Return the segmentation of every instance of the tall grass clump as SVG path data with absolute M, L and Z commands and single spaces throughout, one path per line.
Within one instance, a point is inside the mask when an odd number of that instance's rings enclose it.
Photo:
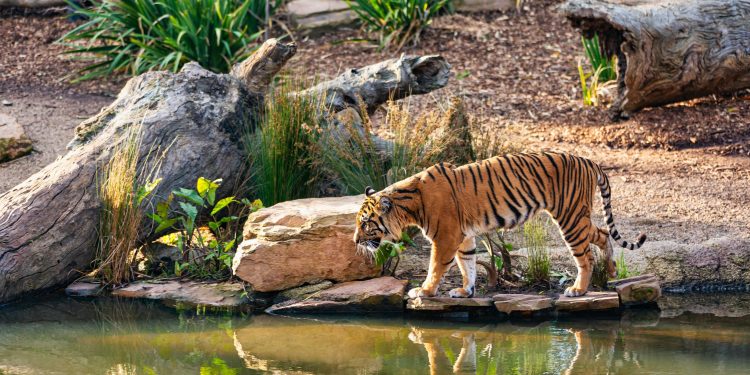
M 99 222 L 99 240 L 95 265 L 95 274 L 107 284 L 116 285 L 129 281 L 133 276 L 134 250 L 137 246 L 137 238 L 144 214 L 141 209 L 144 200 L 153 190 L 160 180 L 140 185 L 137 164 L 139 151 L 141 143 L 141 126 L 133 126 L 125 140 L 114 148 L 111 159 L 98 175 L 98 191 L 102 206 Z
M 616 56 L 609 57 L 607 53 L 600 43 L 598 36 L 595 35 L 591 38 L 582 37 L 582 43 L 586 57 L 590 67 L 590 71 L 586 71 L 581 62 L 578 63 L 578 70 L 582 93 L 583 104 L 589 106 L 596 106 L 600 103 L 599 96 L 599 91 L 604 84 L 616 80 L 617 76 L 616 66 L 617 62 Z
M 377 43 L 381 49 L 394 46 L 399 50 L 408 42 L 418 43 L 421 32 L 431 24 L 434 17 L 440 12 L 451 9 L 451 0 L 345 0 L 350 8 L 355 12 L 366 31 L 377 34 Z
M 525 275 L 528 283 L 533 284 L 549 284 L 550 276 L 550 260 L 547 243 L 547 230 L 541 217 L 535 217 L 526 222 L 523 227 L 523 236 L 528 255 L 528 267 Z
M 324 108 L 324 100 L 318 95 L 293 95 L 305 85 L 299 82 L 284 82 L 279 85 L 267 96 L 265 112 L 260 122 L 260 129 L 253 134 L 248 134 L 247 151 L 252 159 L 255 191 L 258 198 L 268 206 L 284 201 L 313 196 L 317 193 L 323 174 L 318 158 L 319 152 L 320 127 L 319 120 Z
M 265 0 L 91 0 L 89 8 L 72 1 L 68 1 L 76 15 L 89 20 L 62 36 L 61 41 L 69 47 L 67 53 L 79 55 L 91 63 L 81 70 L 77 81 L 107 76 L 114 73 L 137 75 L 150 70 L 163 70 L 178 71 L 186 62 L 197 61 L 203 68 L 216 72 L 227 73 L 234 63 L 243 60 L 251 54 L 265 24 L 267 12 L 273 12 L 280 4 L 281 0 L 267 0 L 273 3 L 267 10 Z
M 330 132 L 322 140 L 322 154 L 326 165 L 334 174 L 346 194 L 360 194 L 368 185 L 378 190 L 408 177 L 440 161 L 447 144 L 450 140 L 449 134 L 445 134 L 446 128 L 445 122 L 450 120 L 447 112 L 436 110 L 416 116 L 411 113 L 408 104 L 392 102 L 385 104 L 386 114 L 381 129 L 387 136 L 386 140 L 379 138 L 365 109 L 361 109 L 364 118 L 361 125 L 351 122 L 345 122 L 340 132 Z

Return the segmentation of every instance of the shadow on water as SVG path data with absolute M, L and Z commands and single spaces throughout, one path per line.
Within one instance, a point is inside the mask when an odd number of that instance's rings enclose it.
M 745 373 L 750 366 L 750 319 L 737 317 L 738 310 L 719 304 L 750 300 L 745 294 L 722 300 L 706 296 L 699 304 L 667 299 L 667 314 L 652 310 L 629 310 L 620 318 L 568 318 L 550 322 L 461 323 L 395 318 L 380 319 L 356 317 L 310 318 L 290 318 L 262 315 L 203 314 L 202 310 L 175 310 L 154 302 L 104 298 L 93 300 L 53 298 L 41 302 L 17 304 L 0 308 L 0 374 L 237 374 L 250 373 L 317 374 L 600 374 L 660 373 L 667 374 Z M 732 311 L 733 318 L 706 314 L 712 305 L 719 311 Z

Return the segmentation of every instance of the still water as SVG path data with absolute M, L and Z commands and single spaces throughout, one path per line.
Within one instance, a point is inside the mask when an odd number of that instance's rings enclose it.
M 154 302 L 108 299 L 85 301 L 60 297 L 0 307 L 0 374 L 253 374 L 260 373 L 293 374 L 666 374 L 750 374 L 750 319 L 732 303 L 742 300 L 747 303 L 748 295 L 701 303 L 695 312 L 687 312 L 677 303 L 663 311 L 637 311 L 620 318 L 571 318 L 550 322 L 506 322 L 502 323 L 440 322 L 399 318 L 355 318 L 303 319 L 260 315 L 250 316 L 198 314 L 193 310 L 176 311 Z

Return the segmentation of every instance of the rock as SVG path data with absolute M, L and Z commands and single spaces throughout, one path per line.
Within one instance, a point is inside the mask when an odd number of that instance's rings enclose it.
M 283 291 L 278 294 L 274 299 L 274 304 L 277 304 L 293 300 L 294 301 L 299 301 L 303 300 L 307 298 L 311 295 L 315 293 L 319 292 L 325 289 L 329 288 L 334 285 L 331 281 L 325 281 L 314 284 L 301 286 Z
M 658 278 L 652 274 L 648 274 L 629 278 L 610 281 L 607 284 L 609 288 L 614 288 L 620 297 L 620 302 L 624 305 L 637 305 L 655 302 L 661 295 L 661 288 Z
M 224 308 L 240 307 L 251 302 L 247 296 L 243 295 L 245 291 L 241 283 L 229 282 L 206 282 L 171 280 L 165 281 L 142 281 L 134 282 L 122 288 L 113 290 L 112 295 L 127 298 L 142 298 L 158 300 L 162 300 L 171 304 L 175 302 L 187 304 L 193 306 L 206 306 Z
M 267 292 L 284 290 L 308 283 L 330 280 L 341 282 L 362 279 L 377 276 L 381 270 L 366 257 L 357 253 L 352 238 L 354 232 L 355 218 L 363 200 L 363 195 L 337 198 L 304 199 L 284 202 L 258 211 L 250 215 L 244 227 L 244 240 L 239 246 L 233 262 L 233 271 L 236 276 L 250 284 L 255 291 Z
M 13 117 L 0 113 L 0 163 L 12 160 L 30 154 L 33 149 L 31 141 L 20 124 Z M 3 104 L 7 102 L 4 100 Z
M 353 24 L 357 17 L 355 13 L 349 9 L 348 5 L 344 1 L 338 0 L 292 0 L 287 5 L 287 11 L 294 26 L 301 29 L 330 29 L 349 24 Z
M 618 294 L 614 292 L 588 292 L 586 295 L 578 297 L 571 297 L 561 296 L 555 301 L 554 306 L 558 311 L 599 311 L 604 310 L 617 309 L 620 307 L 620 303 Z
M 81 280 L 73 283 L 66 287 L 65 292 L 68 296 L 77 297 L 86 297 L 97 296 L 103 291 L 104 287 L 101 283 L 94 281 Z
M 553 308 L 553 299 L 549 297 L 537 295 L 509 294 L 498 294 L 493 296 L 494 304 L 498 311 L 508 314 L 512 314 L 515 313 L 523 315 L 530 315 L 536 312 L 547 310 Z
M 302 301 L 290 301 L 269 307 L 265 312 L 277 314 L 313 313 L 377 313 L 402 312 L 404 307 L 403 299 L 407 283 L 407 280 L 399 280 L 388 276 L 362 281 L 357 281 L 342 283 L 316 293 Z
M 12 106 L 13 104 L 13 103 L 7 100 L 2 100 L 2 102 L 1 102 L 3 106 Z
M 462 298 L 440 297 L 422 297 L 414 299 L 409 299 L 406 306 L 407 310 L 422 311 L 451 312 L 459 312 L 483 310 L 489 310 L 494 309 L 494 302 L 492 298 Z

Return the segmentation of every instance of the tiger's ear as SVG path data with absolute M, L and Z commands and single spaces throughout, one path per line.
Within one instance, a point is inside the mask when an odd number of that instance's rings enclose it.
M 377 192 L 370 186 L 367 186 L 365 189 L 365 194 L 368 198 L 369 197 Z
M 393 205 L 392 201 L 389 197 L 385 196 L 384 196 L 380 198 L 380 202 L 381 212 L 384 214 L 388 213 L 391 209 Z

